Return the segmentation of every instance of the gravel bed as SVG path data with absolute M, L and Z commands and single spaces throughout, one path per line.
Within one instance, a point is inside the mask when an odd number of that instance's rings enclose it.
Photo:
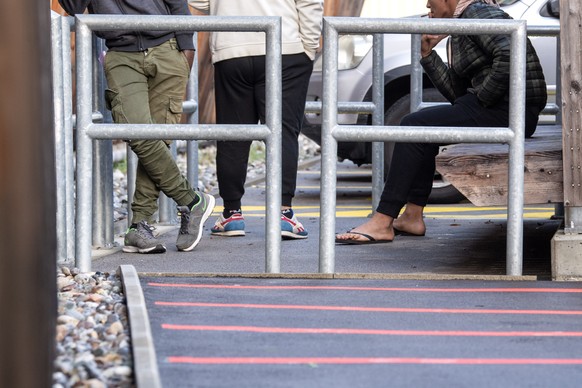
M 76 268 L 60 267 L 56 276 L 58 295 L 58 313 L 56 335 L 56 354 L 53 377 L 53 388 L 77 388 L 134 387 L 133 362 L 126 302 L 120 277 L 113 273 L 82 273 Z M 199 155 L 199 181 L 197 186 L 202 190 L 209 193 L 217 193 L 215 158 L 215 146 L 200 148 Z M 122 171 L 114 169 L 114 220 L 118 221 L 127 218 L 127 177 Z M 255 142 L 252 153 L 255 157 L 249 164 L 247 181 L 253 180 L 265 174 L 264 158 L 259 157 L 265 152 L 263 143 Z M 300 135 L 300 164 L 319 155 L 319 145 Z M 184 154 L 178 153 L 177 161 L 180 168 L 185 171 L 186 159 Z
M 126 302 L 119 275 L 106 273 L 82 273 L 76 268 L 61 267 L 57 272 L 58 312 L 56 331 L 56 356 L 53 375 L 53 388 L 84 387 L 90 388 L 121 387 L 134 387 L 134 383 L 132 355 Z

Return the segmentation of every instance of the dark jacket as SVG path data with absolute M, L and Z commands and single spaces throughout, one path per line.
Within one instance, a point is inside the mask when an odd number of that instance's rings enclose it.
M 467 93 L 472 93 L 477 96 L 482 106 L 489 107 L 503 101 L 509 101 L 510 47 L 510 37 L 506 35 L 453 35 L 448 43 L 449 62 L 448 67 L 434 51 L 428 56 L 421 59 L 421 63 L 427 74 L 435 86 L 450 102 L 454 102 L 457 98 Z M 526 53 L 526 105 L 538 107 L 541 111 L 545 105 L 547 98 L 547 89 L 540 61 L 528 38 Z M 477 2 L 468 6 L 460 17 L 466 19 L 512 19 L 502 9 Z
M 186 0 L 59 0 L 60 4 L 69 15 L 81 14 L 87 9 L 92 14 L 137 15 L 191 15 Z M 178 32 L 160 31 L 118 31 L 100 31 L 95 34 L 104 39 L 108 48 L 115 51 L 143 51 L 149 48 L 157 46 L 175 37 L 180 50 L 193 49 L 192 32 L 182 31 Z

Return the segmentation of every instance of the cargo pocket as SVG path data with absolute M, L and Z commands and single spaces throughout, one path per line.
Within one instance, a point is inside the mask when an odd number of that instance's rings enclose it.
M 110 110 L 112 114 L 113 119 L 115 123 L 128 123 L 128 120 L 123 110 L 123 105 L 119 93 L 111 89 L 105 89 L 105 100 L 106 108 Z
M 166 124 L 175 124 L 180 122 L 181 117 L 183 110 L 182 103 L 181 99 L 170 98 L 169 100 L 168 109 L 166 115 Z

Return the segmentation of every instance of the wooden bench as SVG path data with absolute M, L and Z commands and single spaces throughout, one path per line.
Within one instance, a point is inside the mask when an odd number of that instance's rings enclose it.
M 472 203 L 477 206 L 500 206 L 507 205 L 508 180 L 508 154 L 509 146 L 505 144 L 482 144 L 464 143 L 443 147 L 436 159 L 436 168 L 439 173 L 462 193 Z M 562 138 L 561 127 L 554 125 L 540 125 L 533 136 L 525 141 L 525 153 L 524 204 L 563 203 L 563 175 L 562 152 Z

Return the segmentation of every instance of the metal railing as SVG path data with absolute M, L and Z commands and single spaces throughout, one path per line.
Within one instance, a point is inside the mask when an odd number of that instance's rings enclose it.
M 83 272 L 91 269 L 92 164 L 93 140 L 114 139 L 223 140 L 263 140 L 267 143 L 266 235 L 266 272 L 280 273 L 280 256 L 281 156 L 281 92 L 282 88 L 281 71 L 281 17 L 147 16 L 123 15 L 77 15 L 75 24 L 76 38 L 77 99 L 76 126 L 77 130 L 76 159 L 77 179 L 76 194 L 76 264 Z M 271 102 L 266 108 L 266 123 L 262 125 L 222 125 L 178 124 L 174 125 L 136 124 L 94 124 L 92 118 L 92 71 L 91 67 L 92 49 L 92 31 L 97 30 L 128 30 L 215 31 L 261 31 L 266 33 L 266 99 Z
M 508 204 L 507 275 L 521 275 L 523 262 L 523 204 L 525 101 L 526 22 L 513 20 L 482 20 L 477 24 L 470 20 L 439 20 L 340 18 L 329 17 L 324 19 L 323 85 L 322 106 L 322 150 L 321 204 L 320 219 L 327 221 L 320 224 L 319 271 L 323 273 L 333 273 L 335 264 L 335 225 L 337 141 L 374 141 L 460 143 L 464 142 L 509 143 L 509 187 Z M 427 33 L 444 34 L 511 34 L 512 61 L 510 67 L 510 116 L 508 128 L 442 127 L 422 127 L 337 125 L 338 110 L 337 91 L 338 38 L 340 33 L 355 33 L 376 34 L 394 33 L 417 34 Z
M 51 11 L 52 70 L 54 118 L 56 183 L 57 211 L 57 260 L 64 263 L 73 262 L 75 253 L 74 180 L 74 164 L 72 107 L 71 52 L 70 27 L 68 19 Z
M 374 57 L 373 61 L 372 84 L 373 96 L 382 102 L 380 105 L 373 102 L 363 101 L 338 101 L 338 113 L 345 114 L 372 114 L 372 121 L 381 126 L 380 116 L 383 112 L 383 100 L 375 95 L 385 88 L 384 81 L 384 59 L 383 55 L 384 47 L 380 36 L 374 35 L 374 39 L 372 49 Z M 412 34 L 411 41 L 410 86 L 410 111 L 414 112 L 428 107 L 447 103 L 429 102 L 423 101 L 423 70 L 418 59 L 420 51 L 421 34 Z M 383 189 L 384 169 L 384 150 L 383 143 L 373 142 L 372 147 L 373 152 L 372 161 L 372 210 L 377 207 Z M 527 36 L 550 37 L 556 37 L 558 41 L 556 45 L 556 86 L 549 86 L 549 92 L 555 92 L 555 101 L 560 101 L 561 88 L 560 81 L 560 47 L 559 40 L 560 30 L 559 26 L 533 26 L 527 25 Z M 561 124 L 561 110 L 557 103 L 549 101 L 541 114 L 556 115 L 556 124 Z M 306 113 L 322 113 L 322 101 L 308 101 L 306 105 Z
M 208 31 L 265 31 L 267 35 L 267 50 L 268 88 L 276 105 L 281 103 L 281 79 L 272 72 L 281 66 L 276 54 L 280 56 L 280 18 L 165 17 L 123 17 L 123 25 L 117 16 L 82 15 L 77 18 L 62 17 L 53 12 L 52 17 L 56 152 L 58 212 L 57 216 L 58 258 L 67 261 L 76 259 L 77 266 L 84 270 L 90 270 L 91 246 L 91 230 L 95 241 L 96 228 L 107 229 L 112 220 L 101 220 L 91 225 L 91 212 L 110 211 L 109 206 L 91 207 L 95 175 L 101 173 L 101 166 L 94 167 L 94 140 L 153 138 L 188 139 L 188 181 L 197 182 L 197 140 L 267 140 L 267 179 L 266 272 L 280 272 L 280 226 L 278 215 L 280 204 L 280 128 L 281 118 L 274 104 L 265 126 L 237 126 L 240 130 L 232 131 L 231 126 L 198 125 L 198 115 L 191 115 L 187 125 L 133 125 L 93 124 L 104 119 L 94 100 L 98 98 L 95 90 L 100 84 L 95 82 L 91 35 L 93 30 L 130 28 L 135 29 L 162 29 Z M 508 34 L 512 35 L 512 52 L 517 52 L 514 62 L 523 60 L 520 54 L 523 22 L 494 22 L 476 26 L 459 21 L 444 23 L 438 20 L 338 18 L 325 18 L 324 62 L 325 70 L 323 103 L 307 103 L 305 111 L 324 111 L 324 124 L 322 128 L 322 188 L 321 219 L 334 220 L 320 226 L 320 272 L 333 272 L 335 221 L 333 210 L 335 206 L 335 160 L 338 140 L 373 141 L 373 205 L 375 209 L 383 186 L 383 141 L 461 142 L 506 142 L 510 144 L 510 178 L 507 257 L 509 274 L 521 274 L 521 254 L 523 187 L 515 187 L 520 175 L 515 166 L 523 165 L 523 144 L 519 145 L 518 126 L 523 124 L 523 118 L 512 114 L 509 128 L 450 128 L 415 127 L 413 131 L 404 127 L 384 127 L 383 38 L 385 33 L 409 33 L 413 34 L 412 51 L 411 97 L 413 110 L 422 109 L 422 69 L 414 57 L 421 33 L 475 33 Z M 337 77 L 337 35 L 346 32 L 374 34 L 373 53 L 373 102 L 337 102 Z M 75 219 L 73 128 L 70 51 L 70 30 L 77 25 L 77 112 L 77 210 Z M 373 126 L 337 126 L 337 113 L 371 113 Z M 197 112 L 197 69 L 194 67 L 188 87 L 188 96 L 184 104 L 184 113 Z M 534 26 L 527 30 L 532 36 L 559 36 L 559 28 Z M 512 63 L 511 92 L 520 95 L 524 76 L 516 75 L 518 63 Z M 560 114 L 556 104 L 547 106 L 545 113 Z M 524 110 L 513 103 L 510 109 Z M 128 172 L 132 162 L 128 151 Z M 521 148 L 521 159 L 514 154 Z

